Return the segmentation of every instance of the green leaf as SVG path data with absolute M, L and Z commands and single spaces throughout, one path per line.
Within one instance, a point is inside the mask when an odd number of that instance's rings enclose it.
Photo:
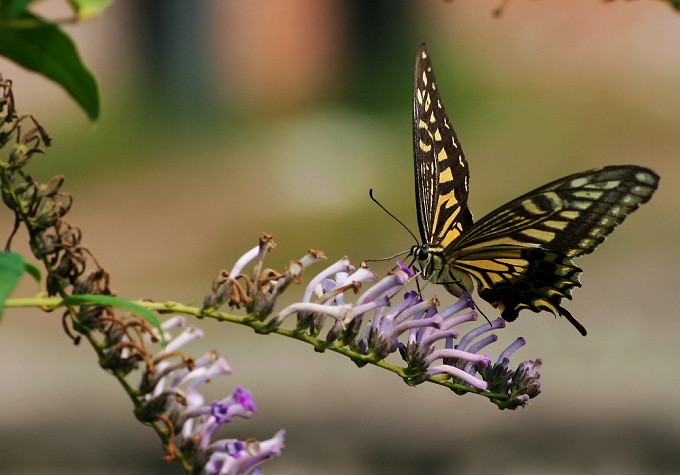
M 2 15 L 2 18 L 16 18 L 22 14 L 26 9 L 29 4 L 34 2 L 36 0 L 8 0 L 0 2 L 0 15 Z
M 46 295 L 47 293 L 40 269 L 35 265 L 28 262 L 24 262 L 24 272 L 30 275 L 37 283 L 39 288 L 42 295 Z
M 40 269 L 36 266 L 35 265 L 28 262 L 24 262 L 24 271 L 34 278 L 35 281 L 40 284 L 42 282 L 42 278 Z
M 8 252 L 0 252 L 0 316 L 1 318 L 5 301 L 18 283 L 23 273 L 24 267 L 23 257 L 19 254 Z
M 18 64 L 30 70 L 40 73 L 61 85 L 87 113 L 91 121 L 95 121 L 99 115 L 99 99 L 98 86 L 92 73 L 83 64 L 71 39 L 56 25 L 49 23 L 29 14 L 23 14 L 19 19 L 0 21 L 0 54 L 14 61 Z
M 68 2 L 76 13 L 78 20 L 84 20 L 97 15 L 112 3 L 112 0 L 68 0 Z
M 68 305 L 82 305 L 93 304 L 118 308 L 130 311 L 138 315 L 155 327 L 158 331 L 161 338 L 161 342 L 164 347 L 165 341 L 160 322 L 153 312 L 133 302 L 116 297 L 103 295 L 78 294 L 65 297 L 63 302 Z

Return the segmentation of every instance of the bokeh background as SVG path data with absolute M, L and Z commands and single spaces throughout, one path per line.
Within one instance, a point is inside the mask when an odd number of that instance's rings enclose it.
M 584 339 L 564 320 L 526 312 L 502 334 L 508 342 L 521 335 L 529 341 L 512 362 L 543 357 L 543 393 L 523 410 L 501 412 L 481 397 L 455 395 L 432 384 L 410 389 L 391 374 L 372 367 L 359 369 L 338 354 L 315 354 L 310 347 L 276 336 L 260 336 L 237 326 L 200 321 L 208 337 L 191 348 L 197 354 L 214 347 L 229 358 L 235 375 L 212 386 L 216 397 L 240 384 L 253 391 L 259 411 L 251 420 L 232 422 L 226 435 L 266 439 L 283 427 L 287 432 L 284 454 L 263 466 L 269 474 L 634 473 L 680 473 L 680 322 L 675 298 L 678 292 L 680 171 L 680 16 L 662 1 L 511 0 L 500 19 L 491 15 L 498 0 L 417 1 L 275 0 L 225 1 L 119 0 L 99 18 L 68 29 L 100 82 L 104 105 L 101 120 L 93 127 L 62 90 L 0 58 L 1 74 L 14 80 L 18 110 L 35 114 L 54 138 L 54 145 L 30 169 L 41 180 L 62 172 L 76 201 L 68 220 L 83 229 L 84 242 L 113 274 L 113 287 L 121 297 L 200 302 L 215 275 L 255 244 L 263 231 L 273 234 L 278 245 L 266 262 L 277 269 L 312 248 L 325 250 L 331 262 L 347 254 L 355 263 L 410 248 L 412 238 L 368 199 L 369 187 L 390 210 L 416 230 L 412 176 L 411 107 L 413 57 L 420 41 L 427 41 L 444 102 L 464 148 L 471 170 L 470 205 L 477 218 L 520 194 L 562 176 L 597 166 L 632 163 L 651 167 L 662 176 L 659 192 L 592 255 L 580 260 L 584 286 L 566 306 L 590 331 Z M 165 465 L 155 433 L 135 421 L 128 401 L 113 379 L 98 369 L 95 354 L 84 345 L 75 348 L 63 333 L 58 314 L 13 310 L 6 312 L 0 333 L 0 474 L 181 473 L 177 467 Z M 59 2 L 45 2 L 39 11 L 53 18 L 70 15 Z M 0 209 L 0 235 L 7 236 L 13 217 Z M 443 290 L 430 285 L 425 291 L 451 303 Z M 31 296 L 35 287 L 25 282 L 15 296 Z M 28 253 L 20 235 L 14 250 Z M 300 297 L 302 288 L 293 288 L 286 298 Z

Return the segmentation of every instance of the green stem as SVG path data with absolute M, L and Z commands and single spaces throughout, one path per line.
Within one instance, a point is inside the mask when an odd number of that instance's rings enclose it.
M 193 316 L 199 318 L 207 318 L 239 324 L 252 328 L 256 333 L 273 333 L 307 343 L 319 351 L 329 350 L 343 355 L 362 365 L 370 364 L 392 372 L 396 374 L 408 383 L 406 368 L 394 365 L 382 360 L 375 360 L 372 356 L 358 353 L 338 343 L 329 345 L 325 341 L 294 330 L 279 328 L 271 329 L 264 323 L 254 319 L 250 316 L 238 316 L 211 310 L 205 311 L 199 308 L 170 301 L 162 303 L 158 303 L 145 300 L 139 300 L 134 303 L 147 309 L 161 313 L 170 313 Z M 33 298 L 24 298 L 6 299 L 5 308 L 18 307 L 38 307 L 51 311 L 64 305 L 61 297 L 53 297 L 45 298 L 35 297 Z M 459 393 L 473 392 L 497 401 L 506 401 L 511 398 L 508 394 L 499 394 L 488 391 L 478 392 L 473 388 L 436 377 L 431 377 L 426 380 L 435 384 L 447 387 Z

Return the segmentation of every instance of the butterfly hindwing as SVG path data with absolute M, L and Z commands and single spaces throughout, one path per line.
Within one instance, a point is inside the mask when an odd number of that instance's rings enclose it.
M 414 152 L 418 222 L 423 245 L 412 248 L 412 254 L 420 260 L 425 278 L 444 286 L 450 292 L 458 296 L 463 290 L 471 292 L 475 279 L 479 295 L 501 311 L 502 317 L 509 322 L 515 320 L 522 309 L 537 311 L 545 310 L 565 316 L 584 336 L 587 330 L 560 304 L 563 299 L 571 299 L 571 291 L 580 285 L 581 269 L 572 263 L 572 259 L 592 252 L 627 216 L 649 200 L 658 186 L 659 177 L 651 169 L 635 166 L 611 166 L 579 173 L 559 179 L 522 196 L 493 211 L 474 224 L 467 204 L 469 172 L 460 144 L 447 116 L 438 91 L 429 58 L 423 43 L 418 49 L 415 65 L 413 116 Z
M 468 261 L 459 263 L 478 281 L 477 289 L 480 296 L 499 310 L 506 321 L 515 321 L 519 311 L 526 308 L 535 312 L 545 310 L 565 316 L 582 334 L 586 334 L 585 328 L 565 309 L 560 304 L 563 298 L 571 299 L 571 292 L 573 288 L 581 286 L 579 279 L 581 271 L 570 259 L 560 254 L 539 249 L 524 249 L 516 247 L 507 249 L 489 248 L 487 257 L 480 253 L 473 262 Z
M 467 206 L 469 172 L 463 152 L 454 130 L 449 121 L 436 86 L 434 74 L 424 42 L 417 51 L 414 73 L 413 121 L 414 153 L 418 223 L 422 240 L 426 243 L 437 243 L 444 247 L 453 242 L 472 222 L 472 216 Z

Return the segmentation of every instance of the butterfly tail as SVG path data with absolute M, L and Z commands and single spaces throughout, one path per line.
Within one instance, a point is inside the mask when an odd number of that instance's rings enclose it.
M 583 325 L 575 319 L 572 314 L 561 306 L 557 306 L 559 314 L 567 318 L 567 320 L 582 334 L 580 335 L 586 336 L 587 332 Z

